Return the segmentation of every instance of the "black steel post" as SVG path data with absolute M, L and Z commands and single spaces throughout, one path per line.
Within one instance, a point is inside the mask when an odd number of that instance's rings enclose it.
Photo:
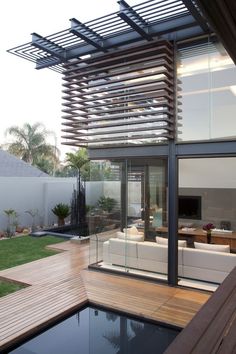
M 144 236 L 146 240 L 149 236 L 150 220 L 150 190 L 149 171 L 149 167 L 150 166 L 146 165 L 144 167 Z
M 125 229 L 127 226 L 127 204 L 128 200 L 127 196 L 128 190 L 127 191 L 128 185 L 128 177 L 127 164 L 127 160 L 124 160 L 121 165 L 121 230 L 122 232 L 124 227 Z
M 176 147 L 174 141 L 169 141 L 169 149 L 168 172 L 168 283 L 173 286 L 177 285 L 178 277 L 178 206 L 177 202 L 178 192 L 178 163 L 175 152 Z

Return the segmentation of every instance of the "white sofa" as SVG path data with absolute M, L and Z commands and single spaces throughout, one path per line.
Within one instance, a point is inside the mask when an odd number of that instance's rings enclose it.
M 103 243 L 103 262 L 109 264 L 129 267 L 158 273 L 167 274 L 168 262 L 168 247 L 165 245 L 161 245 L 154 242 L 145 242 L 127 241 L 117 238 L 113 238 Z M 178 247 L 178 275 L 181 277 L 207 281 L 217 283 L 221 283 L 224 279 L 236 265 L 236 254 L 227 253 L 203 250 L 192 248 Z

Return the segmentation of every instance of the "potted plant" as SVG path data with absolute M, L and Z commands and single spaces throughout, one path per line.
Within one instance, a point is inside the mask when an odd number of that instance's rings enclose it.
M 52 210 L 52 211 L 58 218 L 58 226 L 62 226 L 65 225 L 65 218 L 69 216 L 70 214 L 70 209 L 69 205 L 62 203 L 58 203 Z

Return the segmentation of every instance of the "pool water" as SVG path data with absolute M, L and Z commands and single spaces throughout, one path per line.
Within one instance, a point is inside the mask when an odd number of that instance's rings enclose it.
M 92 307 L 87 307 L 45 331 L 17 348 L 9 353 L 16 354 L 156 354 L 163 353 L 165 350 L 178 334 L 179 330 L 145 322 L 109 311 Z

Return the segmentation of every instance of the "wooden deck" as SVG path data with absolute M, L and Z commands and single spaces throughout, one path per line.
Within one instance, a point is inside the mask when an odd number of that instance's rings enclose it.
M 191 321 L 189 325 L 178 335 L 167 350 L 165 354 L 174 354 L 178 353 L 185 354 L 206 354 L 210 353 L 219 354 L 236 354 L 236 270 L 236 266 L 234 269 L 211 297 L 208 301 Z
M 199 291 L 175 288 L 123 276 L 119 276 L 86 269 L 89 261 L 89 245 L 78 245 L 66 242 L 49 247 L 66 251 L 59 254 L 0 272 L 1 278 L 28 284 L 29 286 L 17 292 L 4 297 L 0 299 L 0 352 L 27 336 L 31 335 L 78 309 L 87 303 L 103 306 L 116 310 L 129 313 L 136 316 L 178 326 L 184 328 L 208 299 L 210 295 Z

